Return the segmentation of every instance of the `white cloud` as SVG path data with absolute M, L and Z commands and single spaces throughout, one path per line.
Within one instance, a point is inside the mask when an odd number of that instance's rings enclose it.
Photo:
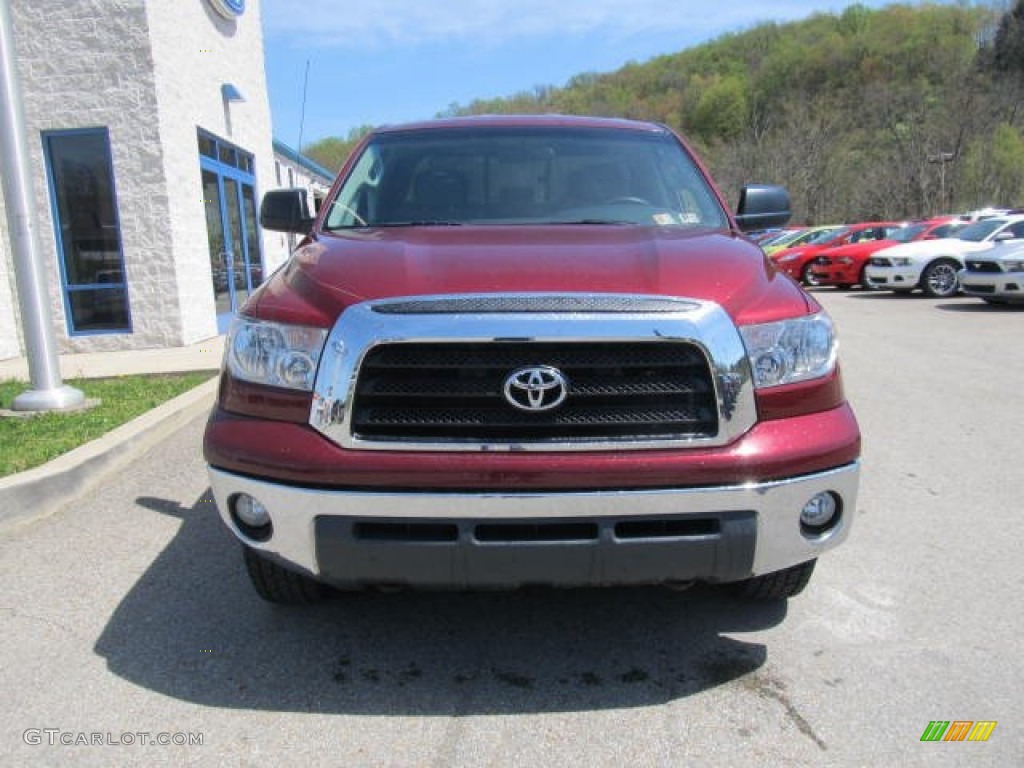
M 646 33 L 678 30 L 690 38 L 702 38 L 741 29 L 763 21 L 799 19 L 816 11 L 840 10 L 847 3 L 824 0 L 784 0 L 770 4 L 748 0 L 715 5 L 704 0 L 427 0 L 263 0 L 263 13 L 268 37 L 287 38 L 297 45 L 329 46 L 354 49 L 383 48 L 398 45 L 479 43 L 498 44 L 512 39 L 584 35 L 598 31 L 612 37 L 628 37 Z

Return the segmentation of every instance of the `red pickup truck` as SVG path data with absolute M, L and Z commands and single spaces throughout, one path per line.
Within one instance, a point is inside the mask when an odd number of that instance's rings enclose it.
M 779 599 L 798 594 L 811 576 L 817 556 L 844 540 L 853 521 L 859 473 L 860 432 L 841 385 L 833 323 L 815 300 L 773 266 L 742 231 L 782 225 L 789 217 L 789 197 L 781 187 L 745 186 L 734 216 L 685 141 L 664 126 L 621 120 L 554 116 L 460 118 L 379 129 L 366 137 L 351 155 L 314 220 L 299 189 L 269 191 L 260 207 L 263 228 L 305 235 L 295 253 L 245 304 L 230 330 L 217 403 L 206 428 L 204 448 L 213 490 L 223 521 L 241 542 L 247 569 L 258 595 L 273 602 L 312 602 L 337 589 L 412 587 L 451 589 L 647 584 L 730 583 L 747 596 Z

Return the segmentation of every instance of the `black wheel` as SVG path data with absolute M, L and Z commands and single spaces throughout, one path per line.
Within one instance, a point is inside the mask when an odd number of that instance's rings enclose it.
M 811 560 L 804 563 L 782 570 L 751 578 L 733 585 L 735 592 L 741 597 L 767 600 L 784 599 L 796 596 L 806 587 L 813 573 L 817 560 Z
M 859 275 L 859 281 L 858 283 L 861 288 L 866 291 L 872 291 L 876 290 L 875 286 L 871 284 L 867 277 L 866 272 L 867 264 L 862 268 Z
M 939 259 L 927 266 L 922 274 L 920 284 L 923 292 L 928 296 L 934 298 L 948 298 L 955 295 L 959 289 L 957 273 L 960 267 L 956 262 L 950 259 Z
M 327 596 L 328 590 L 325 586 L 307 576 L 289 570 L 270 560 L 250 547 L 243 547 L 244 562 L 251 582 L 258 595 L 266 601 L 277 604 L 306 605 L 319 602 Z
M 801 274 L 801 279 L 804 284 L 812 287 L 819 286 L 822 282 L 813 274 L 812 270 L 813 262 L 808 262 L 803 268 Z

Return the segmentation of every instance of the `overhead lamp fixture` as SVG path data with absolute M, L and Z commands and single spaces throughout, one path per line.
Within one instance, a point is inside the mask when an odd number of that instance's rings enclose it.
M 241 93 L 236 86 L 230 83 L 225 83 L 221 85 L 222 97 L 225 102 L 244 102 L 245 98 Z

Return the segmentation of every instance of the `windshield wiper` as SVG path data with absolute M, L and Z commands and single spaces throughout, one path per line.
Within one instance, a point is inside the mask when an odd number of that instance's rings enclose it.
M 585 218 L 583 219 L 545 222 L 542 223 L 553 225 L 631 225 L 635 226 L 639 224 L 635 221 L 611 219 L 591 218 Z

